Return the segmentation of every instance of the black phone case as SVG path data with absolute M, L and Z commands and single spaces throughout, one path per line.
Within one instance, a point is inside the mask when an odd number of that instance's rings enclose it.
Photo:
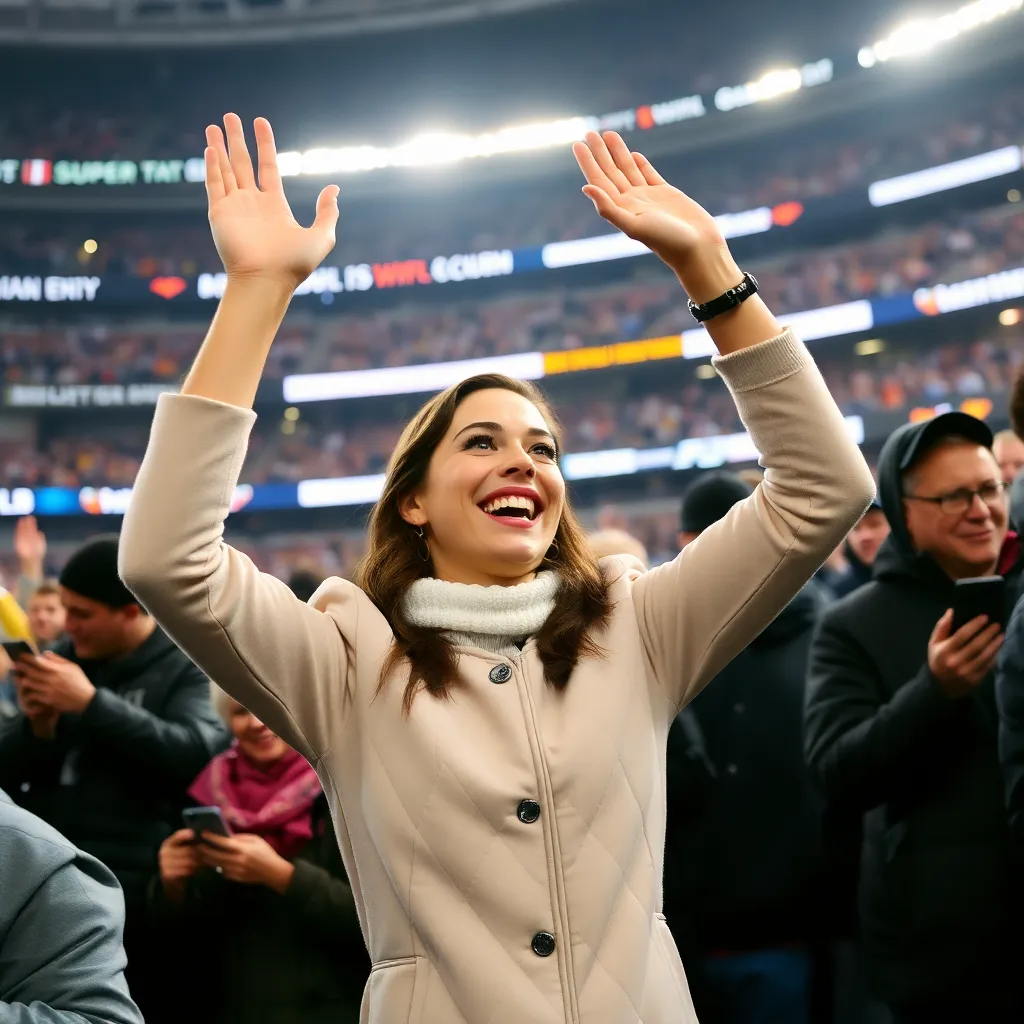
M 968 622 L 980 615 L 987 615 L 990 623 L 998 623 L 1005 628 L 1006 622 L 1005 592 L 1006 586 L 1004 578 L 1000 576 L 957 581 L 955 588 L 953 605 L 954 613 L 951 632 L 955 632 Z

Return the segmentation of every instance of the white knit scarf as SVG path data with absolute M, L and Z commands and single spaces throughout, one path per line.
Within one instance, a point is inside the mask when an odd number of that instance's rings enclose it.
M 415 625 L 445 631 L 456 645 L 479 647 L 507 657 L 516 657 L 521 644 L 541 628 L 555 606 L 555 597 L 561 580 L 554 571 L 538 572 L 532 581 L 513 586 L 489 586 L 458 584 L 432 578 L 420 578 L 410 586 L 404 597 L 404 611 L 409 621 Z

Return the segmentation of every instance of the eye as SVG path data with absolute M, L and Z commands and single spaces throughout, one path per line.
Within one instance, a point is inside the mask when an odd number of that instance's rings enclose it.
M 478 434 L 471 436 L 464 441 L 462 446 L 462 450 L 469 450 L 473 449 L 482 450 L 487 449 L 492 450 L 496 450 L 496 448 L 493 437 L 487 434 Z
M 554 445 L 546 442 L 541 442 L 531 447 L 531 452 L 548 459 L 553 462 L 557 462 L 558 453 Z

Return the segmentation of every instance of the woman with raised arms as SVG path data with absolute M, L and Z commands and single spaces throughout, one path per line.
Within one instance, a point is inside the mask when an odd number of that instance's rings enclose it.
M 329 579 L 306 605 L 221 539 L 255 415 L 251 408 L 269 348 L 295 289 L 331 250 L 338 216 L 336 187 L 324 188 L 310 229 L 295 223 L 282 188 L 270 124 L 257 119 L 258 184 L 237 116 L 225 116 L 225 129 L 207 128 L 206 173 L 211 228 L 228 276 L 223 299 L 180 395 L 162 395 L 121 537 L 121 570 L 124 580 L 170 635 L 215 681 L 311 762 L 327 792 L 372 965 L 361 1017 L 372 1024 L 683 1024 L 695 1021 L 682 965 L 662 913 L 666 732 L 675 714 L 784 607 L 857 521 L 875 493 L 871 476 L 804 345 L 778 324 L 732 258 L 713 218 L 610 132 L 574 146 L 589 197 L 608 222 L 651 248 L 677 275 L 718 347 L 717 365 L 767 468 L 762 486 L 671 562 L 646 572 L 628 556 L 593 561 L 558 470 L 558 424 L 536 387 L 495 374 L 472 378 L 429 400 L 406 428 L 390 463 L 355 582 Z

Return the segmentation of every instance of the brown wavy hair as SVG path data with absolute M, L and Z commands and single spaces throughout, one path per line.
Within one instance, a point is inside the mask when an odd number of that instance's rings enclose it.
M 457 684 L 457 658 L 454 644 L 439 630 L 414 625 L 405 615 L 402 602 L 410 585 L 419 578 L 433 575 L 431 563 L 422 559 L 423 541 L 400 513 L 401 502 L 424 482 L 432 455 L 450 427 L 458 407 L 470 394 L 487 389 L 504 389 L 527 399 L 539 409 L 558 444 L 559 424 L 545 398 L 534 385 L 498 374 L 480 374 L 453 386 L 427 402 L 405 428 L 390 461 L 382 494 L 370 515 L 366 552 L 355 572 L 355 581 L 387 619 L 395 638 L 380 672 L 378 693 L 400 662 L 408 661 L 411 671 L 402 704 L 407 714 L 420 688 L 437 698 L 449 699 L 451 687 Z M 567 498 L 552 546 L 540 567 L 558 572 L 561 582 L 553 611 L 535 638 L 546 681 L 558 689 L 564 688 L 581 657 L 601 657 L 603 653 L 591 633 L 606 623 L 610 606 L 606 588 L 584 532 Z

